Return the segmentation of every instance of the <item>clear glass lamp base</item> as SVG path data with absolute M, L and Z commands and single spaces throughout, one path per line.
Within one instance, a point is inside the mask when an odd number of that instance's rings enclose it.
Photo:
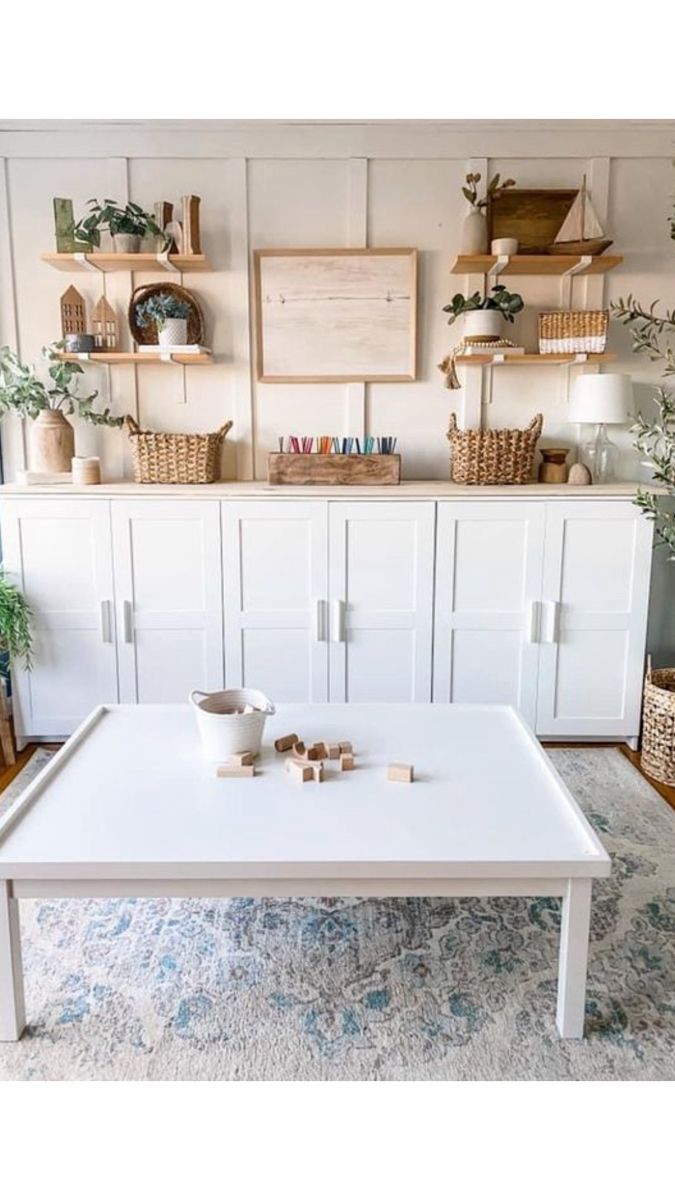
M 588 468 L 591 474 L 592 483 L 597 484 L 611 482 L 615 479 L 615 472 L 617 456 L 617 449 L 607 436 L 605 424 L 599 424 L 593 437 L 580 446 L 580 459 Z

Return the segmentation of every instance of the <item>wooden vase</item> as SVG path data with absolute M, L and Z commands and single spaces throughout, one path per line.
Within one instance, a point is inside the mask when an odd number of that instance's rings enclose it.
M 30 462 L 32 471 L 55 473 L 70 472 L 75 449 L 74 429 L 60 410 L 44 409 L 32 423 L 29 436 Z
M 541 449 L 542 461 L 539 467 L 538 476 L 539 482 L 550 484 L 559 484 L 567 482 L 568 472 L 566 461 L 569 452 L 567 448 L 546 447 Z

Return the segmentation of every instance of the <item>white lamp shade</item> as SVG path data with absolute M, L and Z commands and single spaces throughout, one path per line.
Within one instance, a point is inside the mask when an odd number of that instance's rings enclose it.
M 584 374 L 578 377 L 574 384 L 568 407 L 568 420 L 575 423 L 612 424 L 623 424 L 627 421 L 633 398 L 632 380 L 628 375 L 616 373 L 605 373 L 601 374 Z

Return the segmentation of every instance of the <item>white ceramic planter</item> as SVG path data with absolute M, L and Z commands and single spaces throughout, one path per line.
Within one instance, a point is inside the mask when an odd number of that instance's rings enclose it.
M 497 310 L 474 310 L 463 314 L 463 337 L 470 338 L 499 339 L 504 335 L 504 319 Z
M 184 318 L 167 318 L 158 333 L 159 346 L 183 346 L 187 344 L 187 320 Z
M 113 247 L 115 252 L 120 253 L 135 253 L 139 252 L 141 239 L 138 235 L 122 234 L 117 234 L 112 236 Z
M 467 254 L 483 254 L 487 252 L 488 243 L 487 224 L 486 218 L 480 210 L 472 209 L 463 220 L 461 238 L 461 252 Z

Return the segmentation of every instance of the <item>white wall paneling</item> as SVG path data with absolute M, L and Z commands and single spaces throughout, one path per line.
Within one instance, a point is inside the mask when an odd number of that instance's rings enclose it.
M 437 365 L 462 334 L 459 325 L 449 329 L 441 309 L 455 290 L 482 285 L 482 280 L 449 276 L 449 263 L 460 247 L 460 227 L 466 208 L 460 190 L 468 164 L 478 165 L 485 180 L 496 171 L 514 176 L 519 186 L 577 186 L 586 171 L 594 203 L 625 263 L 605 278 L 573 281 L 568 298 L 556 278 L 513 279 L 527 306 L 512 328 L 514 340 L 537 346 L 536 310 L 558 307 L 562 301 L 600 306 L 631 291 L 643 298 L 667 297 L 674 256 L 666 222 L 671 208 L 674 122 L 446 122 L 354 123 L 195 122 L 176 124 L 4 123 L 0 136 L 0 294 L 2 337 L 32 362 L 59 332 L 58 298 L 71 280 L 40 262 L 39 255 L 54 247 L 52 197 L 72 196 L 78 214 L 92 195 L 128 196 L 147 206 L 193 191 L 202 197 L 203 244 L 214 271 L 183 278 L 203 304 L 216 361 L 208 367 L 87 367 L 87 379 L 118 412 L 132 411 L 145 428 L 214 431 L 226 418 L 235 421 L 222 453 L 224 478 L 265 478 L 267 453 L 289 432 L 396 435 L 402 453 L 404 478 L 447 478 L 447 418 L 453 407 L 463 425 L 483 420 L 489 427 L 524 426 L 538 409 L 544 413 L 543 444 L 569 445 L 573 457 L 579 431 L 565 420 L 568 387 L 578 369 L 514 367 L 467 371 L 464 392 L 447 391 Z M 252 377 L 251 251 L 256 248 L 364 245 L 418 247 L 418 366 L 416 382 L 370 384 L 262 384 Z M 78 424 L 77 452 L 100 453 L 107 475 L 132 474 L 126 439 L 119 431 L 97 430 Z M 80 274 L 72 278 L 91 306 L 104 288 L 124 321 L 131 287 L 159 276 Z M 631 354 L 629 333 L 612 321 L 609 345 L 619 356 L 613 368 L 635 376 L 639 403 L 646 404 L 659 367 Z M 23 462 L 23 426 L 7 417 L 3 422 L 2 443 L 6 479 L 12 479 Z M 624 480 L 643 476 L 627 426 L 613 434 L 620 449 L 619 474 Z

